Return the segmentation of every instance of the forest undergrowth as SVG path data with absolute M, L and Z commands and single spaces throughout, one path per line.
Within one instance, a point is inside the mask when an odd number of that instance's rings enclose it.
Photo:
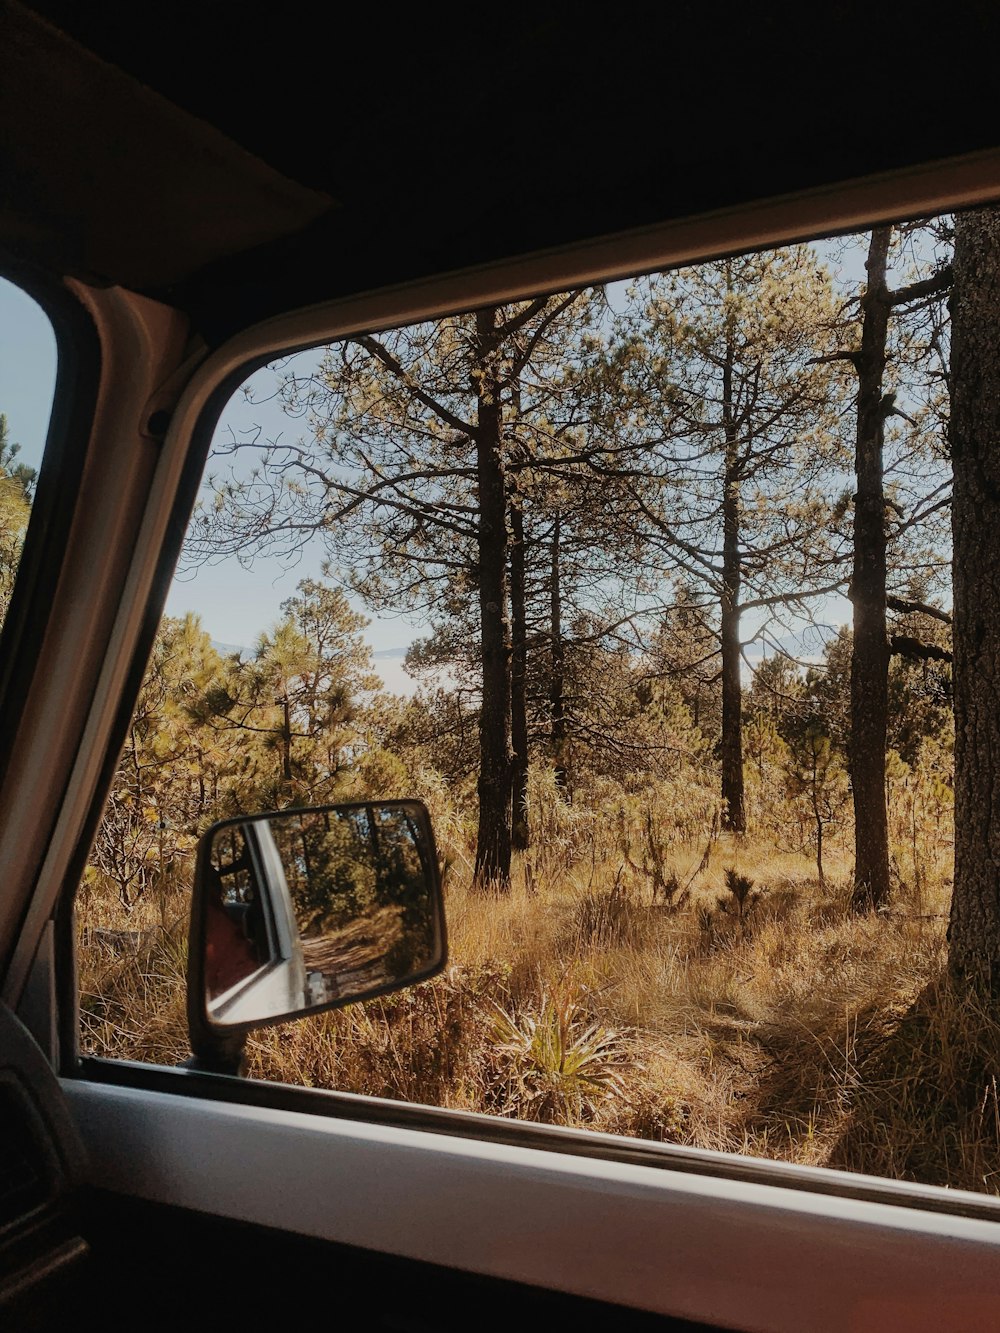
M 851 868 L 847 827 L 828 837 L 823 886 L 810 848 L 771 837 L 719 834 L 708 799 L 663 788 L 626 798 L 593 792 L 587 805 L 567 805 L 545 774 L 534 776 L 535 849 L 521 856 L 509 894 L 487 895 L 472 888 L 473 841 L 460 811 L 440 789 L 429 791 L 445 872 L 450 958 L 444 974 L 416 988 L 250 1036 L 250 1077 L 522 1119 L 996 1193 L 1000 1188 L 1000 1102 L 994 1074 L 1000 1055 L 1000 1028 L 992 1017 L 952 995 L 945 969 L 951 838 L 939 817 L 918 825 L 905 801 L 895 803 L 894 898 L 884 914 L 858 914 L 850 910 Z M 103 1056 L 175 1064 L 188 1055 L 184 1001 L 188 896 L 181 888 L 149 892 L 128 912 L 93 879 L 78 897 L 84 1049 Z

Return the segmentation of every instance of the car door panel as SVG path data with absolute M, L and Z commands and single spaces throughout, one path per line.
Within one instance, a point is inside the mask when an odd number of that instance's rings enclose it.
M 368 1329 L 398 1333 L 465 1333 L 469 1328 L 505 1330 L 549 1325 L 605 1333 L 607 1329 L 682 1331 L 717 1327 L 572 1296 L 554 1290 L 514 1283 L 228 1219 L 95 1190 L 87 1196 L 88 1235 L 94 1259 L 77 1290 L 78 1301 L 142 1314 L 142 1329 L 255 1328 L 288 1322 L 290 1315 L 349 1317 Z
M 85 1153 L 52 1070 L 28 1032 L 8 1009 L 0 1004 L 0 1325 L 16 1327 L 29 1318 L 41 1318 L 44 1311 L 52 1312 L 65 1293 L 72 1290 L 88 1254 L 81 1232 L 78 1190 L 86 1174 Z
M 150 616 L 150 641 L 161 609 L 150 597 L 157 555 L 170 548 L 170 519 L 184 472 L 186 450 L 169 451 L 148 430 L 149 415 L 170 399 L 170 379 L 186 356 L 186 322 L 176 311 L 127 293 L 94 291 L 77 284 L 77 296 L 89 313 L 101 347 L 101 380 L 89 433 L 69 443 L 80 456 L 75 507 L 59 532 L 30 525 L 25 542 L 25 561 L 40 543 L 58 572 L 52 579 L 46 632 L 37 641 L 25 634 L 31 654 L 21 658 L 21 641 L 5 634 L 4 647 L 19 678 L 16 715 L 8 719 L 6 767 L 0 769 L 0 860 L 5 872 L 5 892 L 0 898 L 0 958 L 7 962 L 0 989 L 9 1006 L 17 1007 L 41 938 L 61 890 L 81 874 L 89 832 L 97 822 L 104 793 L 101 780 L 110 779 L 134 700 L 130 679 Z M 145 651 L 133 686 L 138 690 Z
M 101 1187 L 125 1196 L 526 1285 L 728 1327 L 782 1330 L 882 1329 L 886 1324 L 922 1329 L 993 1327 L 1000 1263 L 995 1221 L 700 1175 L 403 1128 L 65 1079 L 63 1086 Z

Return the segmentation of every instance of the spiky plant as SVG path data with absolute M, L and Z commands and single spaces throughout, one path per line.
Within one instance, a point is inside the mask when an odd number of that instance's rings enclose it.
M 515 1014 L 496 1007 L 494 1056 L 505 1089 L 499 1113 L 549 1123 L 577 1124 L 593 1118 L 599 1102 L 625 1094 L 624 1077 L 632 1062 L 626 1037 L 591 1020 L 581 1004 L 579 996 L 567 982 L 543 988 L 539 1005 Z

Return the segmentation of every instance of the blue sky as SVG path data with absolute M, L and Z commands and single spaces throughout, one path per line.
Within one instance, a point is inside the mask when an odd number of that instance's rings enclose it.
M 56 343 L 49 320 L 34 300 L 6 280 L 0 278 L 0 411 L 7 415 L 11 439 L 22 444 L 21 459 L 38 468 L 41 460 L 54 393 L 56 366 Z

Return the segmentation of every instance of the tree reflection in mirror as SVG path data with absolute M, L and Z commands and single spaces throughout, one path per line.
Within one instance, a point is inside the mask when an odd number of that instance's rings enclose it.
M 226 823 L 210 831 L 208 853 L 202 860 L 205 1002 L 210 1023 L 226 1026 L 252 1024 L 341 1004 L 395 988 L 430 974 L 442 961 L 443 935 L 433 842 L 426 810 L 418 802 L 390 802 L 296 810 Z

